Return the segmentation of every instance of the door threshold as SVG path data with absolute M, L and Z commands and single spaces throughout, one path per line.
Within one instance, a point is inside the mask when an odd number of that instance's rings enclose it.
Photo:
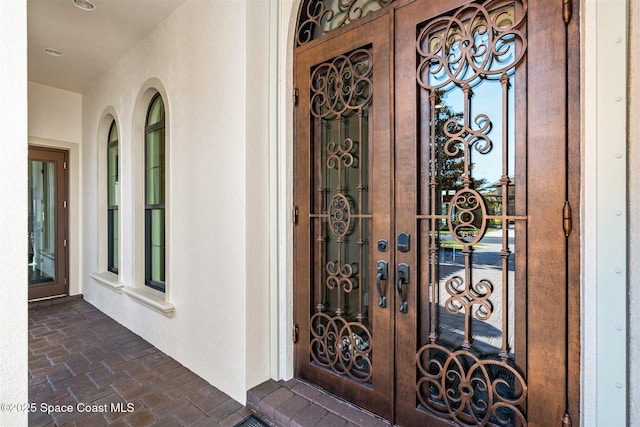
M 28 300 L 29 309 L 63 303 L 73 300 L 79 299 L 83 299 L 83 294 L 73 295 L 63 294 L 58 295 L 36 299 Z
M 247 406 L 261 417 L 276 426 L 336 425 L 343 420 L 349 425 L 365 427 L 391 427 L 390 422 L 372 413 L 330 394 L 319 388 L 297 379 L 292 379 L 288 381 L 279 381 L 269 380 L 253 388 L 247 392 Z

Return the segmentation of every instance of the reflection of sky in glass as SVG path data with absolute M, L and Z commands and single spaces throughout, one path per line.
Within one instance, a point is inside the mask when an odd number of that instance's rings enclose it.
M 466 129 L 459 137 L 471 145 L 466 152 L 473 183 L 488 203 L 501 193 L 500 180 L 504 173 L 513 180 L 515 173 L 515 65 L 518 59 L 514 34 L 501 33 L 501 28 L 487 26 L 484 16 L 478 15 L 452 22 L 444 29 L 430 33 L 422 46 L 429 46 L 428 52 L 422 53 L 426 66 L 418 71 L 423 87 L 436 93 L 440 116 L 436 126 L 447 126 L 449 133 L 457 134 Z M 510 257 L 509 265 L 503 264 L 502 252 L 505 238 L 507 248 L 513 252 L 514 230 L 507 228 L 500 222 L 492 220 L 480 242 L 472 248 L 473 258 L 469 266 L 467 257 L 458 251 L 462 249 L 462 244 L 457 248 L 453 237 L 447 233 L 439 234 L 441 253 L 439 277 L 439 315 L 440 339 L 455 347 L 462 346 L 465 333 L 470 331 L 472 344 L 480 352 L 494 352 L 504 346 L 504 350 L 513 349 L 514 337 L 513 299 L 503 301 L 503 286 L 507 287 L 507 294 L 514 295 L 514 257 Z M 483 283 L 487 286 L 477 289 L 472 302 L 463 308 L 444 308 L 469 289 Z M 486 317 L 475 318 L 482 296 L 486 296 L 489 306 Z M 443 119 L 457 118 L 459 125 L 455 130 L 444 123 Z M 489 215 L 500 215 L 501 209 L 487 205 Z M 491 149 L 484 151 L 487 141 L 478 139 L 478 133 L 489 139 Z M 465 322 L 468 315 L 472 325 L 467 332 Z M 434 129 L 438 135 L 447 134 L 446 129 Z M 449 289 L 446 284 L 458 283 L 457 288 Z M 503 330 L 503 319 L 508 322 L 508 331 Z M 458 141 L 457 148 L 464 150 L 463 143 Z M 508 78 L 506 84 L 500 80 L 506 74 Z M 507 165 L 503 165 L 505 148 Z M 443 149 L 442 153 L 453 157 Z
M 489 30 L 482 24 L 483 18 L 473 19 L 473 24 L 466 22 L 469 28 L 450 27 L 447 37 L 442 33 L 434 34 L 430 44 L 430 53 L 435 56 L 430 63 L 428 80 L 431 87 L 442 87 L 444 93 L 441 100 L 443 106 L 448 106 L 453 113 L 462 113 L 464 109 L 464 101 L 461 82 L 468 83 L 473 92 L 470 103 L 469 120 L 472 129 L 477 130 L 484 125 L 483 120 L 476 121 L 481 114 L 487 115 L 491 123 L 491 127 L 487 134 L 492 142 L 493 147 L 487 154 L 481 154 L 475 150 L 471 150 L 472 177 L 476 180 L 486 179 L 486 184 L 490 185 L 498 182 L 502 174 L 503 130 L 503 111 L 501 75 L 506 69 L 509 75 L 507 137 L 509 142 L 508 175 L 513 178 L 514 174 L 513 150 L 514 138 L 514 69 L 508 70 L 509 66 L 514 64 L 516 57 L 514 35 L 509 35 L 498 38 L 498 34 L 493 34 L 494 40 L 489 39 Z M 463 35 L 469 31 L 473 39 L 473 46 L 466 46 Z
M 483 123 L 475 124 L 475 117 L 480 114 L 484 114 L 488 116 L 492 124 L 491 129 L 488 134 L 493 144 L 492 150 L 484 155 L 474 150 L 471 151 L 472 175 L 474 179 L 486 179 L 488 185 L 498 182 L 502 174 L 502 160 L 503 144 L 502 137 L 503 131 L 502 114 L 502 88 L 499 80 L 484 80 L 473 88 L 470 113 L 472 129 L 479 129 Z M 508 114 L 509 164 L 509 176 L 513 178 L 514 174 L 514 131 L 514 98 L 513 75 L 510 79 L 511 85 L 508 94 L 509 109 Z M 455 113 L 464 112 L 463 97 L 463 92 L 458 86 L 448 88 L 442 98 L 442 104 L 447 106 Z

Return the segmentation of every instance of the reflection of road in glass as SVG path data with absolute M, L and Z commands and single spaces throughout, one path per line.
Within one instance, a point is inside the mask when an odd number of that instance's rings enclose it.
M 489 229 L 478 245 L 475 245 L 471 257 L 471 282 L 473 286 L 471 290 L 472 297 L 462 297 L 470 306 L 472 317 L 471 331 L 472 335 L 472 347 L 482 353 L 498 354 L 502 347 L 502 324 L 504 315 L 508 316 L 509 347 L 511 352 L 514 344 L 514 264 L 515 237 L 513 228 L 508 229 L 508 243 L 510 252 L 507 275 L 508 284 L 508 313 L 503 313 L 502 290 L 502 261 L 501 254 L 503 229 Z M 439 310 L 440 322 L 440 339 L 455 348 L 460 346 L 464 338 L 464 325 L 465 307 L 461 308 L 456 312 L 454 307 L 447 308 L 447 303 L 453 301 L 452 296 L 465 291 L 468 286 L 465 282 L 465 257 L 460 248 L 456 248 L 450 235 L 441 235 L 442 248 L 440 252 Z M 487 294 L 489 303 L 488 319 L 479 320 L 476 315 L 483 317 L 482 313 L 478 311 L 480 299 Z M 451 278 L 459 277 L 459 285 L 447 291 L 446 284 Z M 489 283 L 486 288 L 477 285 L 481 281 Z M 473 297 L 477 303 L 468 300 Z

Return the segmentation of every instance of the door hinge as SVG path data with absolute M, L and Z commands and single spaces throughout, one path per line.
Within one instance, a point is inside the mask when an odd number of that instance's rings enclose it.
M 63 207 L 66 208 L 67 208 L 67 202 L 65 199 L 63 202 Z
M 64 247 L 67 247 L 67 239 L 63 239 L 63 243 Z
M 563 6 L 562 10 L 563 18 L 566 25 L 570 22 L 572 15 L 572 0 L 563 0 Z
M 563 209 L 563 229 L 566 237 L 569 237 L 570 234 L 572 229 L 572 213 L 571 206 L 569 202 L 570 201 L 565 201 L 565 203 Z
M 297 87 L 293 89 L 293 102 L 294 106 L 296 106 L 298 105 L 299 91 Z
M 66 170 L 67 168 L 67 163 L 65 160 L 63 163 L 63 169 Z
M 299 214 L 299 210 L 297 206 L 295 206 L 292 211 L 292 219 L 293 225 L 297 225 L 298 224 Z
M 299 328 L 297 324 L 293 326 L 292 335 L 292 341 L 295 345 L 298 341 L 299 335 Z
M 569 414 L 567 413 L 565 413 L 563 418 L 562 421 L 562 427 L 570 427 L 572 426 L 572 422 Z

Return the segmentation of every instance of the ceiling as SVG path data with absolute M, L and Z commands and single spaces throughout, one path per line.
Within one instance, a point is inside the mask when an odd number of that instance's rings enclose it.
M 86 11 L 79 8 L 74 4 L 74 0 L 28 0 L 28 76 L 30 81 L 78 93 L 83 93 L 134 46 L 186 0 L 90 0 L 95 6 L 94 11 Z M 45 53 L 43 48 L 51 48 L 61 52 L 61 56 L 52 56 Z

